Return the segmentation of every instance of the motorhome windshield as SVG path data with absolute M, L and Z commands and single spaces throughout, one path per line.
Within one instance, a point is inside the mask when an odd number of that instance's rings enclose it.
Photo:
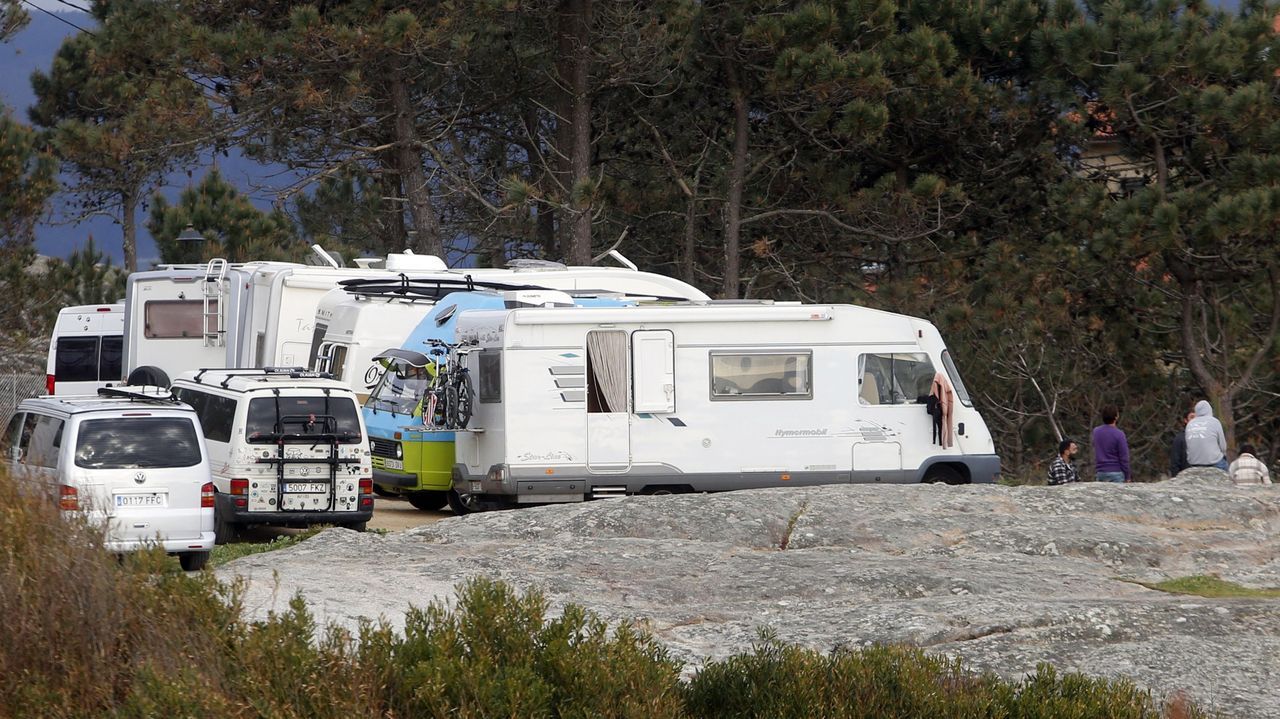
M 433 373 L 426 367 L 415 367 L 403 362 L 393 361 L 384 373 L 380 382 L 368 399 L 365 406 L 374 412 L 385 411 L 397 414 L 413 415 L 421 413 L 421 400 L 432 379 Z
M 114 417 L 110 419 L 87 420 L 80 425 L 75 454 L 75 466 L 91 469 L 133 469 L 190 467 L 200 464 L 202 457 L 201 447 L 193 422 L 189 419 L 178 417 Z
M 359 442 L 361 437 L 358 413 L 354 401 L 348 397 L 321 396 L 308 396 L 259 397 L 251 400 L 247 412 L 246 433 L 248 443 L 274 443 L 280 434 L 308 435 L 335 434 L 340 442 Z

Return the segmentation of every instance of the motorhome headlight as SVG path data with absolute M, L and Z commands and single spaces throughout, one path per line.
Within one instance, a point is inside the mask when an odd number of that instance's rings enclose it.
M 403 449 L 401 443 L 395 443 L 395 453 L 396 459 L 403 459 Z

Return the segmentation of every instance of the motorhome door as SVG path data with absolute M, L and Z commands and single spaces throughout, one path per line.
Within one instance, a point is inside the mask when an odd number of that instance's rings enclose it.
M 627 332 L 619 330 L 593 330 L 586 334 L 586 408 L 587 466 L 589 471 L 599 473 L 615 473 L 628 471 L 630 465 L 630 415 L 629 400 L 630 374 Z

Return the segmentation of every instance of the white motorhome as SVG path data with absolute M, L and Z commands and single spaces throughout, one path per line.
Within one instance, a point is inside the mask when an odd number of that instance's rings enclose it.
M 169 378 L 180 372 L 199 367 L 245 368 L 306 365 L 314 335 L 317 305 L 321 297 L 343 280 L 385 277 L 395 274 L 385 269 L 349 268 L 276 262 L 252 262 L 234 265 L 215 259 L 205 265 L 170 265 L 157 270 L 131 274 L 127 283 L 124 329 L 124 373 L 134 381 L 167 386 Z M 437 257 L 414 256 L 420 260 L 411 266 L 441 270 L 444 266 Z
M 478 289 L 516 289 L 532 287 L 561 290 L 576 294 L 597 293 L 632 295 L 682 300 L 707 300 L 707 295 L 680 280 L 631 268 L 587 266 L 571 267 L 549 262 L 514 261 L 510 268 L 461 269 L 435 272 L 413 271 L 395 254 L 387 261 L 390 268 L 404 273 L 394 278 L 350 281 L 324 295 L 317 305 L 309 363 L 312 370 L 328 372 L 358 393 L 363 400 L 377 383 L 384 366 L 373 358 L 388 348 L 399 348 L 440 299 L 451 292 Z
M 455 491 L 481 504 L 566 502 L 619 494 L 720 490 L 856 482 L 992 482 L 1000 467 L 989 430 L 970 399 L 938 330 L 926 320 L 855 306 L 712 302 L 665 306 L 530 308 L 464 312 L 458 319 L 457 340 L 478 345 L 466 359 L 479 395 L 469 427 L 456 435 Z M 927 401 L 935 381 L 954 397 L 948 421 L 935 423 Z
M 122 357 L 124 305 L 120 304 L 68 306 L 59 311 L 51 338 L 47 359 L 46 380 L 46 394 L 61 396 L 93 394 L 98 388 L 120 383 L 122 379 Z

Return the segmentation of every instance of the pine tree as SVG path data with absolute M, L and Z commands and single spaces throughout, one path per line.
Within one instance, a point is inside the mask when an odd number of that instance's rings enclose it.
M 196 186 L 183 190 L 177 204 L 172 206 L 161 193 L 153 194 L 147 228 L 157 243 L 163 263 L 202 262 L 217 257 L 233 262 L 256 260 L 276 260 L 301 261 L 307 247 L 297 239 L 293 223 L 287 215 L 278 210 L 267 213 L 256 208 L 213 168 Z M 177 236 L 189 225 L 207 237 L 202 244 L 176 240 Z
M 38 100 L 30 111 L 31 119 L 45 131 L 51 146 L 76 181 L 65 190 L 78 199 L 81 216 L 109 212 L 122 228 L 122 245 L 126 270 L 136 271 L 136 213 L 147 191 L 181 160 L 194 158 L 200 140 L 207 135 L 209 113 L 199 86 L 182 74 L 176 61 L 183 51 L 171 30 L 178 20 L 170 5 L 142 0 L 123 2 L 94 2 L 92 8 L 98 27 L 95 31 L 70 37 L 59 49 L 50 72 L 35 72 L 31 82 Z

